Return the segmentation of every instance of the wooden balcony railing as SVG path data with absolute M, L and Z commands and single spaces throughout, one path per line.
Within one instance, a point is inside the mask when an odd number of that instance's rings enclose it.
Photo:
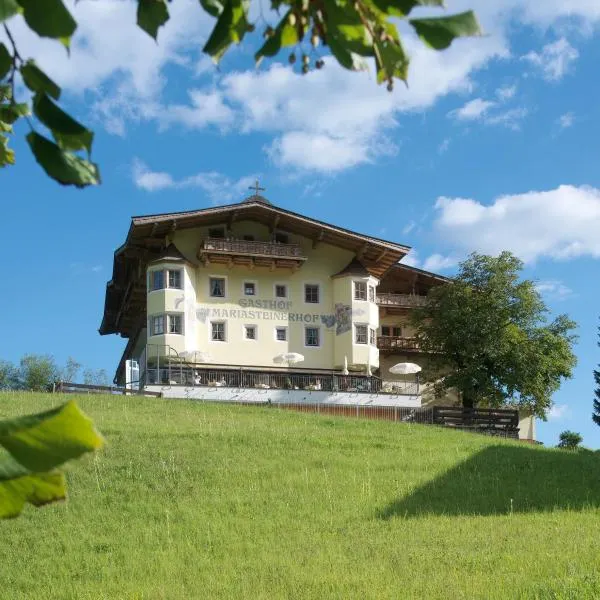
M 427 302 L 427 297 L 425 296 L 413 294 L 402 294 L 382 293 L 377 295 L 376 300 L 377 304 L 384 306 L 393 306 L 410 308 L 425 305 Z
M 203 243 L 199 253 L 213 254 L 211 253 L 237 255 L 244 255 L 274 258 L 283 258 L 299 260 L 304 260 L 305 258 L 302 253 L 302 248 L 296 244 L 285 244 L 274 242 L 253 241 L 233 239 L 211 238 L 206 238 Z
M 405 351 L 416 352 L 420 351 L 420 347 L 416 338 L 389 336 L 379 336 L 377 339 L 377 346 L 380 351 L 395 352 Z

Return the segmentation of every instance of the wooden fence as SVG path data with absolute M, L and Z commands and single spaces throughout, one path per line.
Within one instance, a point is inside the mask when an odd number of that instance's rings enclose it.
M 439 425 L 472 431 L 480 431 L 492 435 L 499 435 L 518 438 L 519 426 L 519 415 L 517 410 L 509 409 L 491 409 L 436 406 L 433 410 L 433 423 Z

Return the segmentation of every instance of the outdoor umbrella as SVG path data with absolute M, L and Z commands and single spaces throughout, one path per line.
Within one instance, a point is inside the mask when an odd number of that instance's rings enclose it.
M 342 375 L 347 376 L 349 375 L 348 367 L 348 363 L 347 356 L 345 356 L 344 359 L 344 368 L 342 372 Z
M 371 367 L 371 354 L 369 350 L 368 357 L 366 371 L 366 375 L 370 377 L 372 376 Z
M 304 356 L 301 354 L 293 352 L 283 353 L 278 355 L 273 358 L 274 362 L 279 364 L 283 363 L 287 363 L 289 367 L 289 365 L 298 363 L 304 361 Z
M 422 370 L 420 366 L 414 363 L 397 363 L 389 369 L 390 373 L 398 375 L 403 375 L 414 374 L 418 373 Z

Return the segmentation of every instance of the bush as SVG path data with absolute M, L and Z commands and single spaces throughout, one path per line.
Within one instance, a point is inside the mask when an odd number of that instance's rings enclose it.
M 33 391 L 48 391 L 60 378 L 60 371 L 55 362 L 53 357 L 49 355 L 41 355 L 27 354 L 22 357 L 20 362 L 19 377 L 19 388 Z
M 582 436 L 579 433 L 567 430 L 560 433 L 559 438 L 559 443 L 557 447 L 563 449 L 571 450 L 575 450 L 579 448 L 581 443 L 583 440 Z

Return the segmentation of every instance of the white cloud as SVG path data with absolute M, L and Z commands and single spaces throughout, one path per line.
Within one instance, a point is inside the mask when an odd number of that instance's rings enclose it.
M 573 112 L 568 112 L 558 117 L 557 122 L 561 129 L 565 129 L 570 127 L 574 124 L 575 120 L 575 116 Z
M 451 138 L 446 138 L 439 144 L 438 149 L 438 153 L 440 154 L 444 154 L 449 148 L 451 142 Z
M 135 159 L 133 164 L 132 173 L 133 183 L 140 189 L 151 192 L 169 189 L 181 189 L 198 188 L 203 190 L 214 204 L 221 204 L 233 201 L 237 201 L 246 196 L 250 195 L 249 187 L 256 179 L 256 175 L 250 175 L 234 180 L 218 172 L 202 172 L 180 179 L 173 178 L 169 173 L 153 171 L 139 159 Z
M 558 81 L 564 77 L 569 71 L 570 67 L 579 56 L 578 51 L 570 44 L 566 38 L 562 37 L 555 42 L 545 45 L 539 53 L 532 51 L 521 58 L 529 62 L 540 70 L 545 80 L 552 81 Z
M 407 266 L 418 267 L 420 263 L 417 250 L 411 249 L 406 256 L 402 258 L 401 262 Z
M 564 404 L 554 404 L 549 410 L 547 415 L 548 420 L 561 420 L 570 419 L 572 413 L 568 405 Z
M 536 283 L 535 287 L 538 292 L 555 300 L 563 300 L 573 295 L 573 290 L 560 281 L 556 280 L 548 280 L 546 281 L 540 281 Z
M 452 268 L 458 264 L 459 260 L 454 256 L 444 256 L 440 254 L 432 254 L 423 262 L 422 268 L 427 271 L 435 272 L 444 271 Z
M 479 97 L 468 102 L 460 108 L 450 112 L 449 115 L 461 121 L 480 120 L 486 115 L 489 110 L 497 104 L 492 101 L 486 101 Z
M 499 112 L 493 115 L 488 116 L 483 122 L 487 125 L 501 125 L 513 130 L 514 131 L 520 130 L 521 121 L 525 119 L 529 112 L 525 107 L 517 107 L 505 111 Z
M 434 226 L 440 236 L 455 247 L 465 251 L 478 251 L 496 255 L 503 250 L 509 250 L 528 262 L 534 261 L 542 257 L 550 257 L 556 259 L 569 259 L 581 256 L 600 257 L 600 238 L 597 233 L 600 228 L 600 190 L 592 187 L 564 185 L 549 191 L 536 191 L 499 197 L 489 206 L 472 199 L 440 197 L 435 206 L 438 212 Z
M 410 221 L 409 223 L 402 228 L 402 234 L 406 235 L 413 231 L 416 226 L 416 225 L 415 221 Z
M 516 84 L 509 86 L 502 86 L 496 90 L 496 95 L 502 103 L 511 99 L 515 96 L 517 89 Z
M 91 273 L 97 273 L 101 272 L 103 268 L 102 265 L 91 265 L 80 262 L 74 262 L 69 265 L 69 267 L 73 275 L 79 276 Z

